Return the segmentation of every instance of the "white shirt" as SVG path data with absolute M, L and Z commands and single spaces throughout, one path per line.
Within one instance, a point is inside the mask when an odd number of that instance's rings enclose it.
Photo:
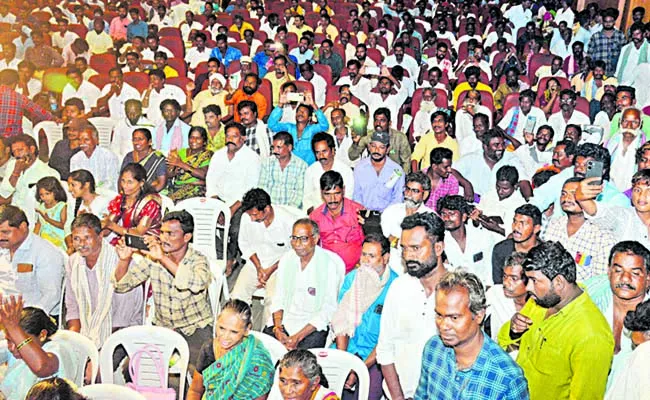
M 185 107 L 185 102 L 186 96 L 182 89 L 174 85 L 165 84 L 159 93 L 155 89 L 150 92 L 149 103 L 149 107 L 144 110 L 149 120 L 154 124 L 158 124 L 164 122 L 160 109 L 160 105 L 164 99 L 175 99 L 180 103 L 181 107 Z M 143 99 L 145 94 L 147 92 L 143 93 Z
M 427 297 L 424 288 L 418 278 L 408 275 L 402 275 L 393 281 L 387 293 L 382 312 L 379 337 L 376 349 L 377 362 L 382 365 L 394 364 L 398 375 L 405 398 L 414 396 L 419 380 L 422 352 L 428 339 L 437 334 L 435 306 L 435 291 Z
M 136 125 L 132 125 L 127 118 L 122 118 L 115 126 L 113 130 L 112 140 L 110 146 L 111 151 L 118 155 L 119 159 L 123 159 L 126 155 L 128 153 L 134 150 L 132 143 L 132 135 L 133 131 L 139 128 L 146 128 L 153 134 L 154 126 L 148 119 L 143 116 L 141 116 Z
M 482 45 L 483 40 L 481 36 L 477 34 L 473 35 L 475 36 L 470 36 L 466 34 L 458 38 L 454 47 L 457 52 L 458 52 L 461 44 L 465 42 L 467 42 L 472 39 L 476 39 L 480 45 L 481 43 Z
M 108 106 L 111 119 L 121 120 L 126 118 L 125 109 L 125 102 L 130 99 L 139 100 L 141 96 L 138 90 L 129 85 L 128 83 L 124 82 L 121 91 L 119 95 L 113 94 L 108 100 Z M 111 83 L 104 86 L 99 97 L 105 97 L 109 92 L 111 88 Z
M 142 60 L 145 60 L 154 61 L 155 55 L 154 51 L 153 51 L 147 47 L 142 51 Z M 165 46 L 159 45 L 157 50 L 156 51 L 156 52 L 160 51 L 165 52 L 169 59 L 170 58 L 174 58 L 174 56 L 172 52 L 167 48 Z
M 54 33 L 52 36 L 52 45 L 57 48 L 62 49 L 79 37 L 77 34 L 71 31 L 68 31 L 63 35 L 59 32 Z
M 514 219 L 515 209 L 527 202 L 518 190 L 515 190 L 511 196 L 505 199 L 500 200 L 496 191 L 496 188 L 491 188 L 485 196 L 482 197 L 478 208 L 482 211 L 485 216 L 491 217 L 498 216 L 502 218 L 503 222 L 502 228 L 504 228 L 506 238 L 512 231 L 512 223 Z
M 373 81 L 362 76 L 356 86 L 359 91 L 366 93 L 371 91 L 373 86 Z M 348 86 L 352 87 L 353 81 L 349 75 L 344 76 L 340 77 L 336 83 L 337 86 L 350 85 Z
M 314 91 L 314 100 L 316 104 L 319 108 L 324 107 L 326 100 L 327 83 L 323 77 L 318 74 L 314 72 L 313 78 L 309 81 L 313 85 Z M 297 80 L 302 81 L 307 81 L 302 74 L 301 77 Z
M 431 130 L 431 116 L 439 109 L 434 106 L 434 108 L 428 111 L 426 111 L 422 108 L 418 110 L 414 118 L 413 125 L 413 137 L 415 138 L 423 136 Z
M 351 168 L 355 167 L 359 160 L 351 161 L 349 155 L 349 150 L 353 143 L 352 139 L 349 132 L 350 128 L 349 127 L 346 135 L 340 143 L 336 137 L 333 128 L 330 132 L 334 138 L 334 142 L 336 147 L 336 151 L 335 158 L 339 161 Z
M 183 39 L 185 42 L 189 42 L 189 35 L 193 29 L 199 31 L 203 30 L 203 25 L 197 21 L 193 21 L 191 26 L 186 23 L 188 22 L 184 21 L 180 28 L 179 28 Z
M 513 299 L 505 297 L 502 284 L 497 284 L 488 289 L 485 294 L 487 307 L 486 315 L 491 317 L 491 338 L 495 341 L 497 341 L 499 331 L 504 324 L 509 321 L 517 311 Z
M 466 230 L 466 237 L 465 250 L 463 251 L 458 243 L 453 237 L 449 231 L 445 232 L 444 242 L 445 244 L 445 252 L 448 258 L 449 263 L 453 269 L 464 269 L 478 276 L 481 280 L 484 286 L 490 286 L 493 284 L 492 279 L 492 262 L 493 234 L 489 231 L 481 227 L 476 228 L 470 220 L 465 226 Z
M 92 107 L 95 107 L 98 99 L 101 97 L 101 93 L 99 89 L 93 84 L 89 82 L 84 80 L 81 84 L 78 89 L 74 89 L 71 84 L 67 84 L 64 88 L 62 92 L 62 105 L 66 101 L 71 98 L 78 98 L 82 100 L 87 113 Z
M 189 69 L 195 69 L 199 63 L 203 62 L 207 62 L 209 60 L 212 49 L 205 47 L 203 52 L 201 52 L 195 47 L 191 47 L 193 48 L 188 49 L 185 57 L 185 61 L 189 64 Z M 193 79 L 195 74 L 188 70 L 188 78 Z
M 282 323 L 289 335 L 293 335 L 310 323 L 319 331 L 326 330 L 337 307 L 338 292 L 341 286 L 345 272 L 345 264 L 339 256 L 316 245 L 314 254 L 303 270 L 300 265 L 300 259 L 292 249 L 280 258 L 277 274 L 276 289 L 272 299 L 271 312 L 283 311 Z M 291 303 L 287 303 L 286 293 L 290 290 L 287 283 L 289 274 L 293 274 L 295 283 Z M 323 295 L 322 304 L 318 308 L 317 299 L 320 291 Z M 325 281 L 317 279 L 322 275 L 326 277 Z M 328 269 L 326 273 L 321 272 L 324 268 Z
M 633 176 L 637 170 L 637 166 L 635 158 L 636 151 L 641 145 L 641 135 L 637 136 L 632 143 L 631 142 L 625 152 L 623 148 L 622 137 L 621 133 L 617 133 L 614 138 L 608 143 L 606 148 L 610 151 L 611 156 L 610 179 L 612 183 L 616 186 L 619 191 L 624 192 L 629 188 Z
M 565 130 L 567 125 L 571 124 L 584 125 L 589 125 L 591 122 L 588 116 L 575 109 L 567 123 L 562 115 L 562 111 L 552 114 L 548 119 L 548 124 L 553 128 L 554 132 L 554 137 L 552 143 L 553 147 L 560 140 L 564 137 Z
M 5 69 L 12 69 L 17 70 L 19 62 L 21 61 L 16 58 L 15 58 L 7 63 L 6 59 L 4 59 L 0 60 L 0 70 Z
M 650 368 L 647 367 L 650 365 L 650 341 L 647 341 L 637 346 L 627 361 L 625 366 L 605 395 L 605 400 L 647 400 L 650 392 Z
M 519 29 L 525 26 L 528 22 L 532 20 L 532 11 L 529 9 L 524 10 L 523 5 L 516 5 L 507 10 L 504 14 L 504 18 L 507 18 L 514 26 L 512 32 L 516 35 Z
M 599 111 L 595 116 L 594 121 L 594 125 L 601 126 L 604 128 L 604 132 L 610 132 L 611 128 L 611 121 L 608 115 L 605 111 Z
M 635 76 L 636 70 L 639 64 L 639 59 L 643 46 L 637 49 L 632 41 L 621 48 L 620 55 L 618 59 L 615 77 L 617 77 L 622 74 L 622 79 L 619 83 L 619 85 L 629 85 L 635 81 Z M 629 55 L 624 70 L 622 71 L 623 67 L 624 57 L 629 48 Z M 650 54 L 646 54 L 646 61 L 649 58 Z M 646 44 L 646 51 L 650 53 L 650 49 L 649 51 Z
M 486 38 L 484 43 L 484 47 L 491 47 L 496 44 L 499 38 L 497 33 L 498 32 L 494 31 L 488 34 Z M 514 44 L 515 42 L 511 34 L 507 32 L 504 32 L 502 36 L 509 43 Z
M 515 127 L 514 138 L 523 143 L 525 142 L 524 137 L 524 129 L 530 119 L 532 127 L 531 133 L 536 133 L 538 128 L 543 125 L 547 124 L 547 120 L 544 112 L 538 107 L 532 105 L 530 112 L 525 116 L 518 106 L 509 109 L 501 120 L 498 125 L 501 129 L 506 130 L 509 126 L 514 116 L 516 109 L 519 110 L 519 114 L 516 129 Z M 554 133 L 554 139 L 559 134 L 556 130 Z
M 308 167 L 305 173 L 303 196 L 303 209 L 307 210 L 312 207 L 316 208 L 324 202 L 321 197 L 320 178 L 325 172 L 320 162 L 317 161 Z M 352 170 L 350 167 L 341 161 L 335 158 L 331 170 L 338 172 L 343 178 L 345 189 L 345 197 L 352 199 L 354 187 L 354 178 Z
M 206 176 L 206 197 L 212 197 L 217 196 L 226 202 L 229 206 L 242 199 L 244 194 L 249 190 L 257 186 L 261 164 L 259 155 L 244 144 L 235 154 L 232 160 L 228 160 L 227 147 L 220 149 L 212 156 Z
M 486 195 L 496 184 L 496 173 L 501 166 L 508 165 L 514 166 L 518 171 L 520 181 L 529 179 L 523 166 L 517 156 L 510 152 L 505 151 L 501 160 L 494 165 L 493 169 L 490 170 L 483 157 L 483 151 L 468 154 L 462 157 L 454 166 L 465 178 L 471 182 L 474 187 L 474 191 L 478 194 L 482 196 Z
M 527 176 L 533 176 L 538 169 L 551 164 L 552 163 L 553 147 L 549 147 L 544 151 L 539 151 L 536 145 L 534 144 L 530 146 L 524 143 L 514 152 L 519 158 L 527 172 Z
M 455 118 L 456 128 L 456 136 L 457 140 L 462 141 L 469 137 L 475 136 L 473 125 L 473 116 L 468 112 L 459 107 L 456 114 Z M 483 105 L 479 105 L 475 107 L 475 114 L 480 113 L 488 116 L 489 124 L 491 127 L 492 123 L 492 113 L 489 108 Z
M 376 110 L 381 107 L 385 107 L 389 109 L 391 114 L 391 128 L 398 130 L 398 120 L 399 110 L 406 100 L 408 96 L 408 90 L 405 88 L 401 88 L 393 87 L 397 90 L 397 94 L 389 94 L 385 100 L 384 100 L 379 92 L 367 92 L 363 91 L 357 86 L 351 86 L 350 90 L 352 94 L 368 106 L 368 115 L 373 116 Z M 373 126 L 373 118 L 368 118 L 368 126 Z
M 562 21 L 566 22 L 570 30 L 573 27 L 575 14 L 574 13 L 570 6 L 565 10 L 561 7 L 556 10 L 555 18 L 554 19 L 556 24 L 558 24 Z
M 476 135 L 474 131 L 472 131 L 472 134 L 468 136 L 461 140 L 458 140 L 460 157 L 465 157 L 466 155 L 478 152 L 482 152 L 482 142 L 476 138 Z
M 390 68 L 399 65 L 405 69 L 408 73 L 410 78 L 417 79 L 419 75 L 419 66 L 417 62 L 413 57 L 408 54 L 404 54 L 402 62 L 398 62 L 394 54 L 387 56 L 382 64 Z
M 401 224 L 406 215 L 406 205 L 403 203 L 397 203 L 389 206 L 381 213 L 381 225 L 383 234 L 387 237 L 393 236 L 394 237 L 400 239 L 402 233 Z M 396 248 L 391 247 L 389 265 L 399 276 L 404 274 L 404 268 L 402 264 L 402 251 L 400 246 Z M 435 212 L 423 203 L 419 207 L 416 212 L 420 213 Z
M 0 16 L 0 22 L 13 24 L 16 20 L 16 16 L 11 13 L 7 13 L 6 15 L 2 16 Z
M 111 151 L 102 147 L 97 146 L 89 158 L 84 151 L 77 152 L 70 160 L 70 171 L 74 171 L 80 169 L 84 169 L 90 171 L 95 179 L 96 187 L 102 187 L 113 191 L 117 191 L 117 183 L 120 166 L 120 161 L 117 156 Z
M 0 185 L 0 196 L 7 198 L 13 195 L 11 204 L 21 208 L 26 214 L 29 221 L 34 224 L 36 223 L 35 215 L 36 201 L 34 197 L 35 193 L 35 185 L 41 178 L 50 176 L 59 179 L 61 175 L 38 158 L 27 170 L 23 171 L 21 175 L 16 182 L 16 187 L 11 186 L 10 179 L 3 179 Z M 7 161 L 5 172 L 5 176 L 11 174 L 15 169 L 16 160 L 12 158 Z
M 27 88 L 29 92 L 30 93 L 23 93 L 21 88 L 17 85 L 15 89 L 17 93 L 22 94 L 30 98 L 30 99 L 37 94 L 41 92 L 42 88 L 42 82 L 34 78 L 31 78 L 27 83 Z

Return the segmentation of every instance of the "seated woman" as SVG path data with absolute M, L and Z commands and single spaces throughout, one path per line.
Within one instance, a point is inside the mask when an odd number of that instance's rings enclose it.
M 75 201 L 72 211 L 72 219 L 82 213 L 91 213 L 101 218 L 108 210 L 108 205 L 112 198 L 96 193 L 95 184 L 95 179 L 89 170 L 80 170 L 72 171 L 68 179 L 68 190 Z
M 175 203 L 193 197 L 203 197 L 206 193 L 205 178 L 213 152 L 206 149 L 208 141 L 208 135 L 206 130 L 202 127 L 195 126 L 191 128 L 188 139 L 189 147 L 170 152 L 167 162 L 168 170 L 168 195 Z
M 122 171 L 126 165 L 133 163 L 137 163 L 143 166 L 146 171 L 146 182 L 159 193 L 166 185 L 167 177 L 167 170 L 165 162 L 165 156 L 160 152 L 153 149 L 152 144 L 152 134 L 147 128 L 138 128 L 132 132 L 132 142 L 134 150 L 126 154 L 121 166 Z
M 26 400 L 50 400 L 55 399 L 78 400 L 87 400 L 87 398 L 77 393 L 69 381 L 58 377 L 54 377 L 36 383 L 29 391 L 25 399 Z
M 545 90 L 540 94 L 538 96 L 539 107 L 543 110 L 547 117 L 553 113 L 553 109 L 556 102 L 559 102 L 559 94 L 561 90 L 561 86 L 558 80 L 554 78 L 551 78 L 546 81 Z
M 197 361 L 196 368 L 188 394 L 187 400 L 211 399 L 215 398 L 232 399 L 266 399 L 272 386 L 274 371 L 274 367 L 268 352 L 261 342 L 253 336 L 249 335 L 252 324 L 252 311 L 248 304 L 240 300 L 230 300 L 225 305 L 216 322 L 216 337 L 203 345 Z
M 146 181 L 146 170 L 141 164 L 132 163 L 127 165 L 121 170 L 118 186 L 121 193 L 109 203 L 108 209 L 109 213 L 102 221 L 102 227 L 107 234 L 111 232 L 115 235 L 110 241 L 112 245 L 117 244 L 118 240 L 127 233 L 141 236 L 145 234 L 159 235 L 162 215 L 161 198 Z
M 0 325 L 4 327 L 9 352 L 8 359 L 8 368 L 0 385 L 0 398 L 5 398 L 9 400 L 23 400 L 31 387 L 39 380 L 53 376 L 67 377 L 64 366 L 72 366 L 71 350 L 59 342 L 50 340 L 52 336 L 57 330 L 57 324 L 41 309 L 29 307 L 23 308 L 23 302 L 21 297 L 16 298 L 12 296 L 3 298 L 0 295 Z
M 324 375 L 315 355 L 308 350 L 297 349 L 289 352 L 283 357 L 279 364 L 279 375 L 278 386 L 283 399 L 308 400 L 338 400 L 339 398 L 336 393 L 327 389 L 327 381 Z

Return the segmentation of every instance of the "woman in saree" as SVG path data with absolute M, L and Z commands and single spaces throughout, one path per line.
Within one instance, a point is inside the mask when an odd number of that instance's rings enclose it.
M 127 165 L 131 163 L 137 163 L 143 166 L 146 171 L 146 181 L 156 192 L 160 192 L 166 185 L 167 179 L 166 171 L 165 156 L 160 152 L 153 149 L 152 144 L 152 134 L 147 128 L 140 128 L 133 131 L 132 136 L 133 151 L 126 154 L 121 166 L 121 171 Z
M 116 245 L 120 238 L 128 233 L 141 236 L 145 234 L 158 235 L 160 231 L 162 214 L 161 204 L 161 198 L 146 181 L 146 169 L 141 165 L 136 163 L 126 164 L 120 174 L 119 185 L 120 194 L 109 203 L 108 209 L 109 213 L 103 218 L 102 227 L 106 232 L 115 234 L 110 240 L 111 245 Z
M 225 305 L 216 322 L 216 337 L 203 345 L 198 358 L 191 386 L 186 400 L 215 399 L 244 400 L 262 400 L 266 399 L 273 382 L 274 367 L 268 352 L 261 342 L 249 333 L 252 326 L 252 311 L 248 304 L 240 300 L 230 300 Z
M 206 149 L 208 141 L 208 133 L 203 127 L 191 127 L 188 140 L 189 144 L 189 148 L 184 148 L 177 151 L 172 151 L 167 159 L 169 184 L 168 187 L 168 195 L 175 203 L 193 197 L 204 197 L 206 192 L 205 179 L 209 163 L 214 152 Z
M 278 386 L 283 399 L 308 400 L 340 400 L 334 391 L 327 389 L 328 384 L 315 355 L 308 350 L 301 349 L 297 349 L 289 352 L 283 357 L 279 364 L 279 372 Z

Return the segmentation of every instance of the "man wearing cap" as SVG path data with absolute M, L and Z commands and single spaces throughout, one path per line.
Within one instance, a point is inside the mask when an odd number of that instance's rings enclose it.
M 257 105 L 257 113 L 261 119 L 265 117 L 270 106 L 265 98 L 258 90 L 262 80 L 254 73 L 249 73 L 244 77 L 243 88 L 235 90 L 231 85 L 226 86 L 227 94 L 224 101 L 226 105 L 234 107 L 234 118 L 235 122 L 241 122 L 241 118 L 238 109 L 238 105 L 243 101 L 251 101 Z
M 213 104 L 218 105 L 223 112 L 229 109 L 225 103 L 227 92 L 223 89 L 226 85 L 226 79 L 221 73 L 214 73 L 209 75 L 209 85 L 207 89 L 200 92 L 192 99 L 192 93 L 195 88 L 194 82 L 188 82 L 186 86 L 187 104 L 187 113 L 181 117 L 184 118 L 192 115 L 190 126 L 205 126 L 205 119 L 202 110 L 208 105 Z
M 250 56 L 243 56 L 240 60 L 240 69 L 229 75 L 228 78 L 229 86 L 235 88 L 239 88 L 239 86 L 242 81 L 248 74 L 253 72 L 252 67 L 252 60 Z
M 390 150 L 390 136 L 388 132 L 375 130 L 372 134 L 368 148 L 371 157 L 362 159 L 354 170 L 354 189 L 353 200 L 363 205 L 370 210 L 382 211 L 390 205 L 402 202 L 402 195 L 405 182 L 405 174 L 403 168 L 388 157 Z

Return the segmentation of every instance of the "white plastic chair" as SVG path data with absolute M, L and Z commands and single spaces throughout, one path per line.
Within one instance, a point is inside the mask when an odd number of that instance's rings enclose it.
M 225 270 L 225 261 L 219 260 L 213 257 L 208 257 L 210 269 L 213 276 L 213 280 L 208 289 L 209 293 L 209 298 L 213 314 L 216 318 L 221 310 L 221 301 L 227 301 L 230 299 L 230 295 L 227 280 L 224 274 Z M 215 330 L 217 324 L 213 324 Z
M 106 117 L 96 117 L 92 118 L 89 118 L 89 122 L 93 124 L 96 128 L 98 132 L 99 138 L 99 145 L 107 149 L 110 149 L 111 134 L 116 123 L 116 120 Z
M 127 387 L 113 384 L 108 384 L 105 383 L 101 384 L 96 384 L 83 387 L 78 390 L 80 394 L 86 397 L 90 400 L 113 400 L 117 399 L 124 400 L 146 400 L 146 397 L 135 391 Z
M 53 149 L 55 144 L 59 141 L 63 139 L 63 124 L 58 124 L 53 121 L 42 121 L 34 126 L 32 135 L 36 140 L 38 144 L 39 133 L 41 129 L 44 131 L 47 137 L 49 151 L 48 158 L 51 153 Z
M 188 211 L 194 218 L 193 248 L 210 258 L 216 256 L 215 252 L 216 246 L 216 231 L 219 214 L 223 212 L 225 219 L 223 227 L 224 228 L 223 249 L 223 258 L 227 259 L 227 240 L 231 217 L 229 207 L 223 202 L 217 199 L 201 197 L 197 197 L 184 200 L 176 204 L 175 209 Z
M 168 366 L 174 350 L 178 351 L 179 356 L 173 368 L 180 373 L 180 382 L 185 382 L 189 360 L 189 346 L 183 337 L 178 333 L 167 328 L 152 326 L 134 326 L 119 330 L 111 335 L 104 344 L 100 353 L 100 373 L 104 383 L 113 383 L 113 355 L 115 348 L 119 345 L 123 345 L 129 357 L 143 347 L 150 344 L 158 346 L 162 354 L 163 365 Z M 159 387 L 168 387 L 168 373 L 163 376 L 163 383 L 159 381 L 154 362 L 147 354 L 143 354 L 140 365 L 139 382 L 134 382 L 140 386 Z M 184 385 L 179 385 L 178 400 L 184 399 Z
M 250 332 L 253 336 L 261 341 L 269 353 L 271 357 L 272 361 L 274 365 L 287 353 L 287 350 L 283 344 L 276 339 L 264 333 L 250 330 Z
M 163 217 L 166 213 L 177 210 L 175 208 L 175 207 L 174 203 L 172 199 L 165 195 L 159 194 L 159 195 L 161 199 L 162 206 L 161 204 L 162 213 Z
M 74 383 L 78 386 L 84 386 L 85 365 L 88 360 L 91 364 L 91 383 L 96 381 L 99 365 L 99 354 L 95 345 L 91 340 L 77 332 L 66 330 L 58 330 L 56 334 L 52 337 L 52 341 L 66 343 L 75 355 L 79 372 L 76 377 L 67 377 L 75 380 Z
M 346 379 L 352 369 L 358 376 L 357 390 L 359 395 L 358 399 L 367 399 L 369 395 L 369 387 L 370 381 L 368 369 L 364 362 L 359 358 L 347 352 L 335 349 L 327 348 L 328 349 L 318 348 L 309 350 L 318 357 L 318 362 L 321 366 L 324 374 L 327 378 L 330 389 L 336 392 L 339 397 L 341 397 Z

